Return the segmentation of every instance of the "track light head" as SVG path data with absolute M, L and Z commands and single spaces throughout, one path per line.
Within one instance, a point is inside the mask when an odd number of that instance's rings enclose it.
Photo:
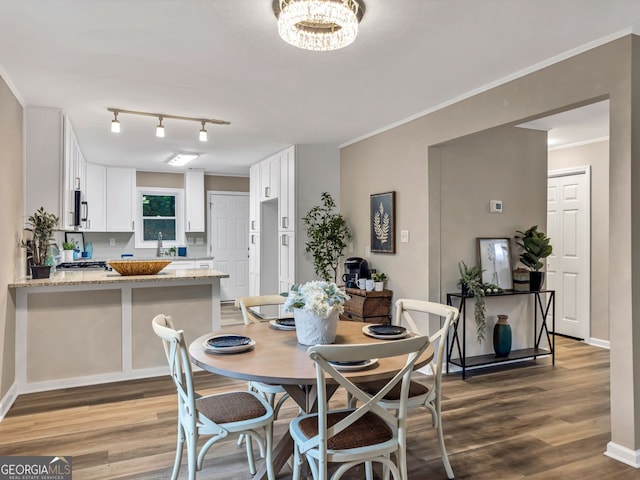
M 202 127 L 199 132 L 199 140 L 202 142 L 206 142 L 208 139 L 207 130 L 206 132 L 205 126 L 205 122 L 203 121 L 201 122 L 202 126 Z
M 161 116 L 159 116 L 159 124 L 157 125 L 156 132 L 156 137 L 163 138 L 164 138 L 165 134 L 164 126 L 162 124 L 163 117 Z
M 117 120 L 118 112 L 116 111 L 114 111 L 114 118 L 111 123 L 111 132 L 115 133 L 119 133 L 120 131 L 120 123 L 118 119 Z

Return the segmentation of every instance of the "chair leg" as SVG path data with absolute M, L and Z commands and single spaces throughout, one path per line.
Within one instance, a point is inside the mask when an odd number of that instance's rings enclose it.
M 273 465 L 272 451 L 273 443 L 273 423 L 269 423 L 265 428 L 266 442 L 266 457 L 265 459 L 267 471 L 267 476 L 268 480 L 275 480 L 276 477 Z
M 373 474 L 372 462 L 371 461 L 367 461 L 365 464 L 365 476 L 366 480 L 372 480 L 374 479 Z
M 301 470 L 301 455 L 298 446 L 294 442 L 294 450 L 293 467 L 292 480 L 300 480 Z
M 187 434 L 186 439 L 187 446 L 188 466 L 188 476 L 189 480 L 196 480 L 197 462 L 196 456 L 197 442 L 197 438 L 192 434 Z
M 448 458 L 444 441 L 442 425 L 441 419 L 440 415 L 438 415 L 436 428 L 441 457 L 446 472 L 449 479 L 455 479 L 454 474 Z
M 171 476 L 171 480 L 177 480 L 180 468 L 182 458 L 183 450 L 185 439 L 184 429 L 180 423 L 178 423 L 177 436 L 177 442 L 176 453 L 175 457 L 174 464 Z
M 246 450 L 247 454 L 247 458 L 251 475 L 255 475 L 256 471 L 251 435 L 245 435 Z

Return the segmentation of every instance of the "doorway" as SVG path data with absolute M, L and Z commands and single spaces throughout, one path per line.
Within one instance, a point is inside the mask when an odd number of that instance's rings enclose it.
M 208 209 L 210 232 L 208 245 L 210 254 L 213 258 L 213 269 L 227 273 L 230 277 L 221 279 L 221 301 L 227 301 L 249 295 L 249 234 L 249 192 L 208 192 Z
M 586 167 L 549 171 L 548 188 L 547 231 L 553 245 L 553 254 L 547 258 L 547 288 L 556 291 L 555 325 L 555 333 L 587 341 L 590 336 L 590 235 L 590 192 L 590 168 Z

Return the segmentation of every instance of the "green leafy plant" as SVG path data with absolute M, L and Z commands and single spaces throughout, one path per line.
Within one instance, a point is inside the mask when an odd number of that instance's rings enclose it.
M 52 243 L 54 229 L 58 226 L 59 218 L 55 215 L 46 212 L 42 206 L 35 213 L 27 218 L 27 226 L 24 230 L 32 233 L 32 237 L 30 241 L 22 241 L 22 246 L 27 249 L 28 257 L 32 259 L 33 265 L 41 266 L 46 264 L 48 248 Z
M 386 274 L 382 272 L 377 272 L 372 274 L 372 278 L 374 282 L 384 282 L 387 278 Z
M 63 245 L 63 250 L 74 250 L 75 248 L 76 247 L 74 242 L 63 242 L 62 247 Z
M 310 209 L 303 219 L 307 232 L 308 240 L 305 245 L 306 251 L 312 254 L 315 273 L 325 281 L 331 281 L 331 269 L 333 272 L 333 281 L 337 283 L 337 272 L 340 259 L 351 237 L 351 233 L 345 220 L 342 215 L 333 211 L 336 206 L 332 196 L 324 191 L 321 196 L 321 204 Z
M 458 284 L 462 289 L 462 293 L 473 296 L 475 301 L 474 310 L 474 317 L 476 325 L 476 333 L 478 342 L 482 343 L 485 339 L 486 327 L 486 316 L 485 295 L 486 288 L 481 279 L 482 271 L 479 266 L 468 267 L 464 261 L 460 261 L 458 265 L 460 276 Z
M 538 231 L 538 226 L 536 225 L 525 231 L 517 231 L 518 235 L 515 237 L 520 241 L 516 241 L 517 245 L 523 248 L 523 252 L 520 256 L 520 261 L 526 266 L 534 271 L 538 271 L 545 265 L 540 261 L 548 256 L 554 251 L 550 243 L 550 239 L 544 232 Z

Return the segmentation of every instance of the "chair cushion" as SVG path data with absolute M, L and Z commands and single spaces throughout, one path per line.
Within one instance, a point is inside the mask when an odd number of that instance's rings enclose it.
M 371 395 L 374 395 L 389 383 L 386 379 L 381 381 L 376 381 L 357 385 L 360 389 Z M 418 382 L 410 381 L 409 398 L 427 394 L 429 391 L 428 387 Z M 384 400 L 399 401 L 401 390 L 401 383 L 399 382 L 385 395 Z
M 367 412 L 364 416 L 338 434 L 328 440 L 327 445 L 328 449 L 333 450 L 342 450 L 373 445 L 385 442 L 393 438 L 393 431 L 386 422 L 377 415 L 371 412 Z M 299 423 L 300 430 L 306 438 L 311 438 L 318 435 L 318 429 L 317 416 L 311 416 L 301 420 Z M 342 412 L 329 413 L 327 417 L 328 427 L 331 427 L 350 414 L 352 411 L 340 411 Z
M 196 407 L 199 412 L 214 422 L 219 424 L 236 422 L 261 417 L 267 413 L 263 405 L 253 394 L 246 392 L 232 392 L 202 397 L 196 400 Z

